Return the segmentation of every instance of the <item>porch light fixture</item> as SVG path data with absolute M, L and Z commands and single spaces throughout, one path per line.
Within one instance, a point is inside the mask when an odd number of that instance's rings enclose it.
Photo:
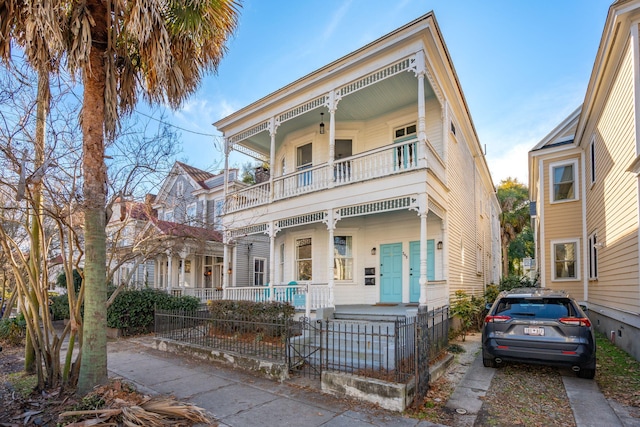
M 325 125 L 323 121 L 323 117 L 324 113 L 322 111 L 321 114 L 321 122 L 319 126 L 319 130 L 320 134 L 324 134 L 325 132 Z
M 378 248 L 374 247 L 371 250 L 371 255 L 376 255 L 377 249 Z
M 437 244 L 437 248 L 438 250 L 442 250 L 443 246 L 443 242 L 441 241 L 440 240 Z
M 229 268 L 227 272 L 229 275 L 232 274 L 232 268 Z

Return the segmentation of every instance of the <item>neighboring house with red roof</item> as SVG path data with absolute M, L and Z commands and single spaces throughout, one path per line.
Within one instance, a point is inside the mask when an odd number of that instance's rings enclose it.
M 224 174 L 214 174 L 177 161 L 162 184 L 158 194 L 147 199 L 145 203 L 119 202 L 119 209 L 115 208 L 108 228 L 116 239 L 111 253 L 120 255 L 114 258 L 115 263 L 121 263 L 114 274 L 114 283 L 153 287 L 175 294 L 193 295 L 205 300 L 221 297 L 224 272 L 235 278 L 230 286 L 252 286 L 265 284 L 264 270 L 268 262 L 268 241 L 266 237 L 256 236 L 240 240 L 228 248 L 229 260 L 225 265 L 221 215 L 223 207 Z M 236 189 L 247 185 L 237 180 L 238 169 L 231 169 L 229 187 Z

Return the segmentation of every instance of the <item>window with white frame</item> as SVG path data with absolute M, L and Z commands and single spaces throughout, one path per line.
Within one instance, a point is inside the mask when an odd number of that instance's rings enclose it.
M 554 265 L 553 268 L 553 280 L 574 280 L 579 278 L 578 253 L 578 240 L 569 240 L 565 241 L 554 241 L 551 243 L 552 247 L 552 253 Z
M 591 172 L 590 176 L 592 185 L 596 180 L 596 145 L 595 136 L 593 136 L 591 140 L 590 147 L 590 162 Z
M 589 250 L 588 253 L 589 275 L 589 280 L 597 280 L 598 276 L 598 249 L 601 245 L 598 241 L 596 231 L 589 236 L 588 241 L 588 246 Z
M 482 247 L 481 245 L 477 245 L 476 262 L 476 272 L 478 276 L 482 275 L 483 271 L 484 264 L 483 263 L 483 252 Z
M 176 192 L 178 197 L 182 197 L 184 194 L 184 183 L 182 180 L 178 180 L 177 184 L 176 185 Z
M 265 274 L 266 259 L 262 258 L 254 257 L 254 286 L 265 286 L 266 272 Z
M 550 187 L 551 195 L 551 202 L 560 202 L 577 200 L 577 187 L 576 182 L 577 160 L 561 163 L 555 163 L 550 165 L 550 173 L 551 183 Z
M 214 218 L 213 225 L 215 230 L 218 230 L 222 229 L 222 216 L 224 208 L 224 200 L 222 199 L 218 199 L 220 200 L 215 200 L 214 205 Z
M 334 236 L 334 279 L 342 281 L 353 281 L 353 241 L 352 236 Z
M 399 142 L 411 139 L 416 138 L 417 132 L 417 127 L 415 123 L 407 125 L 394 129 L 394 142 Z
M 197 207 L 196 203 L 192 203 L 187 207 L 186 214 L 186 220 L 185 222 L 191 225 L 195 225 L 197 223 L 197 219 L 196 215 L 197 211 Z
M 296 239 L 296 266 L 297 270 L 296 275 L 296 280 L 306 281 L 308 280 L 312 280 L 312 240 L 309 236 L 309 238 Z
M 169 222 L 173 222 L 174 218 L 173 214 L 173 210 L 166 210 L 164 214 L 164 220 Z

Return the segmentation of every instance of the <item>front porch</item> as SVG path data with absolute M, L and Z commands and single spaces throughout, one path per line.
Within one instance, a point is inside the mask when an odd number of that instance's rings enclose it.
M 318 309 L 327 308 L 333 308 L 336 316 L 344 318 L 345 315 L 365 315 L 406 316 L 408 312 L 412 312 L 418 308 L 418 303 L 387 303 L 365 304 L 337 304 L 332 306 L 330 302 L 336 299 L 331 296 L 332 290 L 328 284 L 323 284 L 308 282 L 293 284 L 243 287 L 232 287 L 220 289 L 200 288 L 190 288 L 174 289 L 170 292 L 174 295 L 185 295 L 199 298 L 203 304 L 210 300 L 220 300 L 225 299 L 251 301 L 268 301 L 287 302 L 294 306 L 298 312 L 303 312 L 307 318 L 316 313 Z M 427 305 L 429 309 L 445 306 L 449 304 L 447 281 L 434 281 L 427 283 Z

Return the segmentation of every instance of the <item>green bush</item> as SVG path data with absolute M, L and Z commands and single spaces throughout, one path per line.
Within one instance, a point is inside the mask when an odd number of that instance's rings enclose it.
M 82 284 L 82 277 L 80 273 L 77 269 L 73 269 L 73 283 L 75 292 L 78 293 Z M 64 270 L 56 277 L 56 284 L 58 287 L 66 289 L 67 287 L 66 274 Z
M 15 318 L 4 319 L 0 320 L 0 339 L 5 340 L 14 345 L 20 344 L 26 335 L 26 322 L 23 314 L 19 313 Z
M 107 326 L 113 328 L 117 328 L 122 330 L 123 334 L 130 335 L 149 332 L 154 324 L 154 320 L 155 308 L 169 310 L 195 311 L 198 307 L 200 303 L 199 298 L 187 296 L 174 297 L 164 292 L 153 289 L 143 289 L 141 290 L 126 290 L 118 294 L 114 301 L 107 311 Z
M 50 306 L 51 311 L 52 315 L 52 320 L 61 320 L 70 318 L 70 313 L 69 306 L 68 297 L 65 293 L 64 295 L 55 296 L 50 298 L 52 302 Z
M 526 276 L 511 275 L 503 277 L 500 282 L 499 290 L 502 291 L 518 288 L 535 287 L 539 287 L 539 283 L 535 280 L 533 280 Z
M 225 334 L 234 334 L 253 333 L 271 337 L 276 337 L 284 334 L 287 321 L 292 319 L 296 309 L 291 304 L 284 302 L 259 302 L 247 301 L 219 300 L 217 301 L 208 301 L 208 307 L 217 333 Z

